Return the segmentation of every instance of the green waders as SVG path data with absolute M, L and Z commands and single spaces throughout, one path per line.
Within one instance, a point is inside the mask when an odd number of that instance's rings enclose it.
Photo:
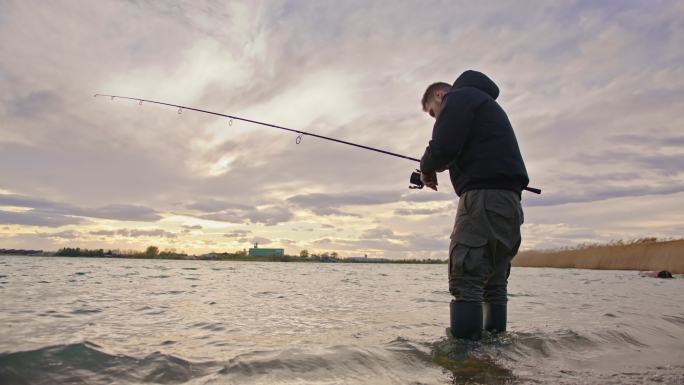
M 451 237 L 449 265 L 449 289 L 454 298 L 451 303 L 451 333 L 455 338 L 479 339 L 484 324 L 484 329 L 493 332 L 501 332 L 506 330 L 507 279 L 510 273 L 511 260 L 516 254 L 521 243 L 520 228 L 524 220 L 519 194 L 506 190 L 483 189 L 466 191 L 460 198 L 454 227 Z

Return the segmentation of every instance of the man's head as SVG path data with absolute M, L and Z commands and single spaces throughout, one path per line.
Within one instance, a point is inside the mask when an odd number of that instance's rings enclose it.
M 451 86 L 450 84 L 442 82 L 438 82 L 430 85 L 426 90 L 423 96 L 422 101 L 422 106 L 424 111 L 434 118 L 438 116 L 441 109 L 441 106 L 444 95 L 450 90 Z

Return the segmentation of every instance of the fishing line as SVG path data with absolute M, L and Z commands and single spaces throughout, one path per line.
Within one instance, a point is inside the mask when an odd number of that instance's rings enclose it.
M 137 101 L 140 106 L 144 103 L 148 103 L 178 108 L 177 114 L 181 115 L 183 110 L 188 110 L 223 117 L 229 119 L 229 126 L 232 126 L 233 120 L 235 120 L 283 130 L 297 134 L 295 141 L 297 145 L 301 143 L 303 136 L 308 136 L 339 143 L 380 153 L 417 162 L 421 162 L 419 159 L 376 148 L 364 145 L 346 141 L 314 133 L 290 128 L 265 122 L 259 121 L 238 116 L 225 114 L 186 106 L 146 99 L 115 95 L 103 94 L 94 94 L 93 97 L 109 97 L 111 101 L 116 98 L 120 99 Z M 418 172 L 418 178 L 414 177 L 417 172 L 411 174 L 410 182 L 415 185 L 410 188 L 423 188 L 423 184 L 420 181 L 420 175 Z M 540 189 L 525 186 L 525 190 L 538 194 L 542 193 Z

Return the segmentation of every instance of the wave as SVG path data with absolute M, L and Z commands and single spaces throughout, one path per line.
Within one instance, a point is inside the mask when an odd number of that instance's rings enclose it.
M 96 344 L 87 341 L 82 343 L 52 346 L 29 351 L 0 354 L 0 384 L 34 384 L 38 385 L 87 383 L 98 384 L 125 383 L 146 383 L 169 384 L 183 383 L 211 371 L 211 363 L 195 363 L 170 355 L 155 352 L 141 359 L 121 355 L 109 354 Z
M 565 329 L 528 332 L 509 332 L 494 336 L 486 333 L 482 341 L 472 342 L 456 341 L 444 338 L 433 345 L 433 355 L 436 362 L 451 371 L 453 383 L 505 384 L 534 383 L 573 384 L 580 383 L 664 383 L 669 384 L 682 383 L 684 365 L 674 364 L 667 357 L 673 351 L 656 351 L 644 335 L 638 336 L 625 330 L 595 330 L 581 332 Z M 636 353 L 648 349 L 649 363 L 644 363 L 644 356 Z
M 442 338 L 434 342 L 418 342 L 400 338 L 375 346 L 338 345 L 327 347 L 293 347 L 245 352 L 226 360 L 194 362 L 177 356 L 156 352 L 141 358 L 109 353 L 103 347 L 88 341 L 77 343 L 45 347 L 34 350 L 0 354 L 0 384 L 114 384 L 142 383 L 163 384 L 428 384 L 463 384 L 571 383 L 601 375 L 581 368 L 566 368 L 562 371 L 563 381 L 559 381 L 558 367 L 547 368 L 545 363 L 555 362 L 559 359 L 580 361 L 588 354 L 610 351 L 624 351 L 626 347 L 633 349 L 646 346 L 643 342 L 624 331 L 580 333 L 572 330 L 510 332 L 495 336 L 486 334 L 482 341 L 472 342 Z M 611 380 L 624 380 L 629 382 L 635 378 L 633 373 L 615 373 Z M 652 374 L 637 373 L 644 378 Z M 176 341 L 167 341 L 166 345 L 173 345 Z
M 143 383 L 166 384 L 193 383 L 248 384 L 351 383 L 402 384 L 409 383 L 431 383 L 421 381 L 429 360 L 429 354 L 402 340 L 397 340 L 378 348 L 365 348 L 356 346 L 342 345 L 308 351 L 296 348 L 267 351 L 257 351 L 241 354 L 227 361 L 192 362 L 176 356 L 155 352 L 141 359 L 124 355 L 107 353 L 101 346 L 87 341 L 80 343 L 53 346 L 27 351 L 0 354 L 0 383 L 4 385 L 21 384 L 82 384 Z
M 486 383 L 500 383 L 492 380 L 500 377 L 511 378 L 511 373 L 504 368 L 471 357 L 457 362 L 448 362 L 435 356 L 432 344 L 416 343 L 400 337 L 390 342 L 376 347 L 365 347 L 350 345 L 338 345 L 325 348 L 294 348 L 254 351 L 240 354 L 226 361 L 192 362 L 176 356 L 155 352 L 143 358 L 107 353 L 103 347 L 88 341 L 72 344 L 51 346 L 29 351 L 0 354 L 0 383 L 4 385 L 21 384 L 110 384 L 114 383 L 193 384 L 425 384 L 444 384 L 446 373 L 454 373 L 451 378 Z

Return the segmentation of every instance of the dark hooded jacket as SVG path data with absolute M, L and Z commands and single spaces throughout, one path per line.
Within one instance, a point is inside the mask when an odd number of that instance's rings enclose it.
M 498 86 L 485 75 L 476 71 L 469 70 L 460 75 L 442 101 L 442 108 L 433 127 L 432 137 L 421 160 L 421 171 L 426 173 L 448 169 L 454 189 L 459 196 L 467 191 L 475 189 L 501 189 L 514 191 L 519 194 L 528 184 L 529 180 L 514 132 L 506 114 L 495 100 L 499 94 Z

